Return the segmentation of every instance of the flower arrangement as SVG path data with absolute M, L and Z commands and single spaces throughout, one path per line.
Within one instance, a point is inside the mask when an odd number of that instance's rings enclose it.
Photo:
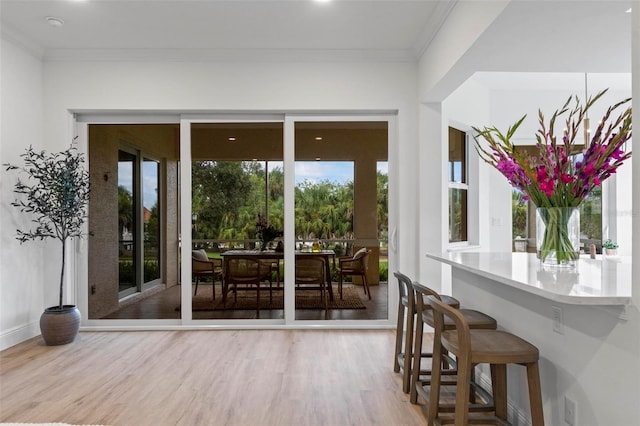
M 632 108 L 627 106 L 616 118 L 612 117 L 616 110 L 631 101 L 631 97 L 609 107 L 599 123 L 587 145 L 580 151 L 576 146 L 575 141 L 589 108 L 608 91 L 603 90 L 582 104 L 577 96 L 571 96 L 560 109 L 555 111 L 547 124 L 544 115 L 539 111 L 538 120 L 540 127 L 536 134 L 536 156 L 519 149 L 510 141 L 526 117 L 524 116 L 503 133 L 495 127 L 473 128 L 476 133 L 476 150 L 481 158 L 505 176 L 513 187 L 518 189 L 539 208 L 548 208 L 543 220 L 546 227 L 542 247 L 537 248 L 543 261 L 549 253 L 554 252 L 558 262 L 577 259 L 578 253 L 573 247 L 565 228 L 569 217 L 566 209 L 557 209 L 565 207 L 578 207 L 591 191 L 614 173 L 619 166 L 631 156 L 631 151 L 625 152 L 625 143 L 632 137 Z M 556 122 L 566 115 L 559 141 L 555 128 Z M 483 147 L 481 139 L 488 143 L 488 148 Z
M 256 234 L 257 238 L 261 240 L 261 248 L 264 250 L 269 242 L 273 241 L 274 239 L 283 235 L 283 232 L 269 224 L 267 218 L 262 216 L 259 213 L 256 223 Z

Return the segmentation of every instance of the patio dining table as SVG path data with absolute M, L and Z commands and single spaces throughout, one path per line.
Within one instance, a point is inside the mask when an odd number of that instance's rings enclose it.
M 272 260 L 277 262 L 279 267 L 280 259 L 284 259 L 284 252 L 272 250 L 229 250 L 220 254 L 224 258 L 223 265 L 223 271 L 226 271 L 228 262 L 233 256 L 254 257 L 261 260 Z M 327 281 L 327 286 L 329 293 L 329 298 L 332 302 L 334 299 L 331 277 L 331 270 L 329 264 L 329 260 L 330 256 L 335 267 L 335 252 L 332 250 L 308 251 L 304 250 L 295 250 L 295 256 L 298 257 L 308 256 L 321 257 L 325 260 L 325 274 Z

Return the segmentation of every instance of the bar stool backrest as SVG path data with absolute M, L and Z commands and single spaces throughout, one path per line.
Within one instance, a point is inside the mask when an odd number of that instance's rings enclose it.
M 430 288 L 416 281 L 412 284 L 416 297 L 416 312 L 420 313 L 430 308 L 430 304 L 428 302 L 425 298 L 430 296 L 436 298 L 440 300 L 441 298 L 439 294 Z
M 445 328 L 445 323 L 444 316 L 449 317 L 455 324 L 455 329 L 458 336 L 458 343 L 461 352 L 465 352 L 470 351 L 470 328 L 468 322 L 460 311 L 452 308 L 448 305 L 442 302 L 437 296 L 429 295 L 426 301 L 431 307 L 433 311 L 434 325 L 437 334 L 444 332 Z
M 413 287 L 412 283 L 410 278 L 400 272 L 396 271 L 395 270 L 394 275 L 398 279 L 399 297 L 399 302 L 412 309 L 415 309 L 414 304 L 415 293 Z M 407 298 L 407 302 L 403 303 L 403 298 Z

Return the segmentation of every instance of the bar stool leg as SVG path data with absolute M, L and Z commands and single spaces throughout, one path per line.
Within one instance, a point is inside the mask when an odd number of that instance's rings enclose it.
M 544 424 L 543 408 L 541 394 L 541 388 L 538 364 L 537 362 L 534 362 L 526 364 L 528 385 L 529 390 L 530 406 L 532 422 L 532 426 L 543 426 Z
M 491 364 L 494 371 L 491 375 L 495 377 L 495 383 L 492 385 L 494 394 L 493 396 L 495 409 L 495 415 L 502 420 L 507 420 L 507 368 L 506 364 Z M 494 377 L 491 378 L 494 380 Z
M 400 366 L 398 360 L 398 356 L 402 350 L 402 346 L 404 318 L 404 314 L 405 310 L 404 306 L 400 300 L 398 306 L 395 347 L 394 366 L 394 372 L 400 372 Z M 405 355 L 406 358 L 406 352 Z
M 469 407 L 470 381 L 472 368 L 469 360 L 459 357 L 457 366 L 458 370 L 456 392 L 455 425 L 468 425 Z
M 411 372 L 410 389 L 410 402 L 413 404 L 417 404 L 417 382 L 419 381 L 421 354 L 422 348 L 424 323 L 420 314 L 418 314 L 417 318 L 414 343 L 413 356 L 413 360 Z M 435 359 L 434 357 L 432 360 L 432 365 L 437 365 Z
M 437 418 L 440 399 L 440 393 L 441 371 L 439 367 L 442 362 L 442 346 L 438 332 L 436 330 L 434 337 L 431 374 L 430 381 L 430 389 L 428 405 L 427 418 L 428 425 L 434 425 L 436 418 Z M 417 379 L 412 382 L 412 396 L 416 385 Z M 414 365 L 414 369 L 419 370 L 420 369 L 419 365 Z M 416 333 L 416 348 L 419 335 Z M 416 400 L 410 402 L 417 403 L 417 394 L 416 396 Z M 419 319 L 418 321 L 422 327 L 422 321 Z M 418 316 L 421 317 L 420 313 Z
M 405 352 L 403 370 L 403 389 L 404 393 L 409 393 L 411 384 L 412 362 L 412 355 L 414 335 L 414 321 L 415 315 L 407 309 L 407 317 L 405 337 L 405 346 L 404 350 Z M 419 355 L 421 354 L 421 346 L 420 348 Z

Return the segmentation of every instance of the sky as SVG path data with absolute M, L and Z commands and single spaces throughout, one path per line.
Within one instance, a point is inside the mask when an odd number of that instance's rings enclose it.
M 354 170 L 353 169 L 353 162 L 347 161 L 338 161 L 334 162 L 326 161 L 311 161 L 307 162 L 295 162 L 295 186 L 306 180 L 312 182 L 318 182 L 324 180 L 336 183 L 344 183 L 349 181 L 353 181 Z M 377 169 L 386 175 L 388 172 L 388 162 L 378 162 Z M 282 167 L 281 161 L 279 166 Z M 271 170 L 271 162 L 269 167 Z
M 143 180 L 143 204 L 147 209 L 151 209 L 157 202 L 158 176 L 158 169 L 156 161 L 145 161 L 143 163 L 143 172 L 142 176 Z M 132 164 L 131 162 L 121 161 L 118 167 L 118 185 L 122 186 L 132 193 L 133 185 L 133 175 Z

